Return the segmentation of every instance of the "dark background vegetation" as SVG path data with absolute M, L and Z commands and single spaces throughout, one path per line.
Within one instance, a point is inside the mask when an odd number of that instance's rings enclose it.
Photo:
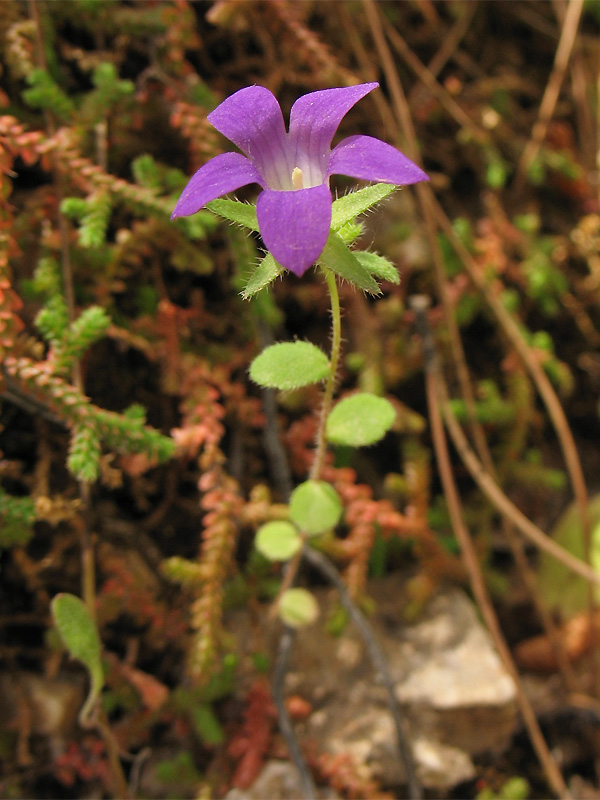
M 4 2 L 0 6 L 0 329 L 4 379 L 1 423 L 0 686 L 0 794 L 5 797 L 116 796 L 105 737 L 75 724 L 86 684 L 83 670 L 65 657 L 52 626 L 48 603 L 57 592 L 87 593 L 80 587 L 94 555 L 96 612 L 106 656 L 105 711 L 132 782 L 141 752 L 160 752 L 160 778 L 173 796 L 192 796 L 202 784 L 217 796 L 256 777 L 265 756 L 283 751 L 277 730 L 259 698 L 272 654 L 257 656 L 253 676 L 236 677 L 236 641 L 227 636 L 221 610 L 247 605 L 265 626 L 278 572 L 253 554 L 253 532 L 285 499 L 279 468 L 264 443 L 264 429 L 274 422 L 247 376 L 248 363 L 269 339 L 305 338 L 327 348 L 329 337 L 328 301 L 320 278 L 310 270 L 301 280 L 288 274 L 254 302 L 242 302 L 238 291 L 260 256 L 260 244 L 203 211 L 191 220 L 170 224 L 172 206 L 195 168 L 230 146 L 206 122 L 206 114 L 230 93 L 256 82 L 274 91 L 286 115 L 299 94 L 376 79 L 382 86 L 345 117 L 338 135 L 364 133 L 387 140 L 421 163 L 431 177 L 431 195 L 402 190 L 366 218 L 361 245 L 382 252 L 398 266 L 403 280 L 374 300 L 343 287 L 345 345 L 340 390 L 364 388 L 395 400 L 398 424 L 382 444 L 359 454 L 338 453 L 335 468 L 346 505 L 356 484 L 379 512 L 392 506 L 398 531 L 407 508 L 422 522 L 422 533 L 408 539 L 345 526 L 332 552 L 358 602 L 366 601 L 369 575 L 411 569 L 417 607 L 444 580 L 458 580 L 468 587 L 438 474 L 425 397 L 422 347 L 407 298 L 418 293 L 432 298 L 428 317 L 457 415 L 471 436 L 474 429 L 459 372 L 463 347 L 479 434 L 487 441 L 497 482 L 522 511 L 547 532 L 572 497 L 599 490 L 600 282 L 598 183 L 598 84 L 600 4 L 540 0 L 359 2 L 92 0 Z M 451 460 L 469 528 L 511 646 L 542 629 L 502 535 L 499 513 L 478 491 L 455 450 Z M 295 482 L 305 479 L 319 395 L 307 390 L 280 399 L 276 421 Z M 553 420 L 522 350 L 546 378 L 567 419 Z M 240 751 L 230 744 L 245 731 L 261 743 L 247 772 L 240 775 Z M 94 320 L 68 339 L 69 324 L 92 305 L 103 309 L 110 321 Z M 572 439 L 583 469 L 566 468 L 560 444 Z M 594 697 L 593 668 L 582 666 L 580 689 Z M 518 757 L 493 780 L 528 771 Z M 132 403 L 145 408 L 147 427 L 135 422 Z M 334 190 L 345 193 L 352 184 L 339 177 Z M 368 791 L 348 783 L 347 797 Z M 51 718 L 49 700 L 57 698 L 59 713 Z M 253 199 L 253 186 L 238 195 Z

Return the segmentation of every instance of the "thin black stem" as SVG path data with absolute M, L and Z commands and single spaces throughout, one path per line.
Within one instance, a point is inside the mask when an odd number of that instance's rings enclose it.
M 280 638 L 277 658 L 272 681 L 273 697 L 278 712 L 279 726 L 287 744 L 292 759 L 299 773 L 302 795 L 303 800 L 313 800 L 317 797 L 315 785 L 303 755 L 290 717 L 285 704 L 285 697 L 284 684 L 289 665 L 290 652 L 295 638 L 295 630 L 286 625 Z
M 352 599 L 339 573 L 332 563 L 322 554 L 307 546 L 304 551 L 304 558 L 323 573 L 339 592 L 341 602 L 354 623 L 365 645 L 371 662 L 379 680 L 386 690 L 388 698 L 388 706 L 393 719 L 396 732 L 399 755 L 405 771 L 410 800 L 422 800 L 422 789 L 417 776 L 412 751 L 405 730 L 405 725 L 402 714 L 395 692 L 395 686 L 384 655 L 377 641 L 367 620 Z

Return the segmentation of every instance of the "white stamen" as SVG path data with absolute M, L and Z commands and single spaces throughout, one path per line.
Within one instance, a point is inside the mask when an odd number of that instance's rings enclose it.
M 294 190 L 303 189 L 303 172 L 299 167 L 295 167 L 292 172 L 292 184 Z

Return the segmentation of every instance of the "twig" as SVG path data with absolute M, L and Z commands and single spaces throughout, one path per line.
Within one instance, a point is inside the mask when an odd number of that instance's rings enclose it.
M 443 36 L 441 46 L 427 67 L 432 76 L 436 78 L 455 51 L 468 29 L 479 6 L 477 3 L 469 2 L 465 2 L 456 10 L 460 14 L 458 20 L 448 33 Z
M 595 168 L 595 160 L 594 123 L 592 105 L 589 101 L 588 94 L 590 80 L 586 72 L 586 67 L 581 48 L 577 47 L 573 52 L 570 62 L 571 86 L 577 119 L 578 139 L 577 144 L 584 166 L 591 170 Z M 566 10 L 564 4 L 555 0 L 554 5 L 555 12 L 560 21 L 564 22 Z
M 512 503 L 486 471 L 470 447 L 448 401 L 447 390 L 441 376 L 438 376 L 438 393 L 442 400 L 442 411 L 448 431 L 464 463 L 475 482 L 502 514 L 506 515 L 523 534 L 534 544 L 554 557 L 574 572 L 595 585 L 600 585 L 600 574 L 560 546 L 533 523 Z
M 444 416 L 448 414 L 452 415 L 452 421 L 446 423 L 455 446 L 468 469 L 473 468 L 481 475 L 485 475 L 491 489 L 487 496 L 502 514 L 504 523 L 503 530 L 522 578 L 536 607 L 541 621 L 554 650 L 561 673 L 568 691 L 573 692 L 579 691 L 579 682 L 566 655 L 565 648 L 550 614 L 539 596 L 533 575 L 527 561 L 522 543 L 516 536 L 513 527 L 515 523 L 512 513 L 507 513 L 507 509 L 498 505 L 494 498 L 500 494 L 513 509 L 514 507 L 501 491 L 494 478 L 495 472 L 490 472 L 486 461 L 486 467 L 481 465 L 469 447 L 467 441 L 454 416 L 448 400 L 448 392 L 440 372 L 438 370 L 438 379 L 444 398 L 442 406 Z M 430 331 L 424 329 L 423 317 L 429 305 L 428 297 L 415 296 L 410 299 L 411 306 L 417 314 L 417 319 L 420 325 L 426 364 L 435 359 L 434 341 Z M 544 545 L 550 541 L 540 529 L 538 536 L 544 537 Z
M 417 324 L 425 346 L 425 368 L 427 397 L 431 430 L 440 476 L 452 523 L 470 578 L 473 593 L 501 658 L 515 684 L 518 702 L 530 738 L 551 787 L 564 800 L 572 797 L 545 741 L 533 709 L 523 690 L 518 672 L 502 633 L 488 593 L 472 539 L 464 521 L 460 499 L 454 480 L 439 404 L 444 402 L 440 396 L 439 370 L 432 337 L 427 321 L 423 304 L 417 302 L 413 307 L 417 316 Z
M 367 81 L 376 80 L 378 73 L 371 53 L 367 51 L 361 32 L 357 30 L 355 19 L 351 18 L 344 2 L 335 4 L 336 15 L 341 22 L 349 45 L 352 49 L 360 67 L 362 79 Z M 393 139 L 397 134 L 397 123 L 392 112 L 381 92 L 374 92 L 367 96 L 376 108 L 380 117 L 386 137 Z
M 487 132 L 473 121 L 452 97 L 449 93 L 436 79 L 429 69 L 418 58 L 397 31 L 391 26 L 387 26 L 386 33 L 393 48 L 402 58 L 422 82 L 440 102 L 449 114 L 461 128 L 468 130 L 474 138 L 480 141 L 485 141 L 489 138 Z
M 471 255 L 456 234 L 449 220 L 427 184 L 421 183 L 415 187 L 421 203 L 431 245 L 438 284 L 462 393 L 465 400 L 477 451 L 481 454 L 486 450 L 485 438 L 474 416 L 474 400 L 457 325 L 446 291 L 444 268 L 436 237 L 436 227 L 431 220 L 431 214 L 452 243 L 473 283 L 482 293 L 498 321 L 524 363 L 547 409 L 557 434 L 580 512 L 581 522 L 585 538 L 589 536 L 590 526 L 587 491 L 578 452 L 567 419 L 550 381 L 525 340 L 517 324 L 499 300 L 490 290 L 484 277 L 479 271 Z M 370 0 L 363 0 L 365 9 L 388 81 L 393 102 L 400 121 L 409 139 L 409 155 L 415 160 L 417 156 L 417 140 L 393 59 L 385 40 L 377 6 Z
M 448 290 L 445 265 L 438 239 L 434 205 L 435 201 L 432 191 L 427 183 L 420 183 L 415 186 L 424 219 L 433 259 L 437 286 L 442 305 L 455 367 L 463 398 L 465 402 L 471 432 L 477 451 L 484 459 L 487 448 L 485 436 L 481 425 L 477 420 L 475 410 L 475 398 L 455 312 Z M 415 161 L 420 162 L 419 146 L 410 111 L 396 68 L 394 59 L 385 39 L 380 10 L 373 0 L 363 0 L 363 4 L 388 82 L 394 110 L 408 142 L 408 155 Z
M 565 16 L 558 46 L 556 51 L 553 69 L 549 79 L 539 108 L 538 117 L 533 127 L 530 138 L 523 151 L 517 168 L 515 184 L 517 191 L 521 188 L 528 169 L 537 156 L 546 136 L 548 125 L 553 115 L 569 60 L 575 41 L 583 6 L 583 0 L 570 0 Z
M 450 222 L 439 204 L 432 198 L 437 219 L 442 230 L 447 234 L 473 283 L 481 292 L 504 332 L 512 344 L 528 371 L 545 405 L 559 440 L 579 510 L 584 537 L 589 534 L 590 526 L 587 489 L 577 448 L 563 408 L 549 379 L 525 339 L 518 325 L 509 312 L 490 288 L 484 275 L 480 272 L 471 255 L 455 233 Z
M 453 358 L 463 397 L 466 405 L 470 429 L 478 455 L 486 470 L 493 479 L 495 469 L 483 430 L 475 416 L 475 402 L 464 351 L 452 303 L 449 298 L 445 271 L 437 239 L 437 226 L 440 222 L 440 212 L 430 187 L 425 183 L 416 187 L 423 213 L 432 250 L 438 288 L 444 311 L 445 322 L 449 333 Z M 381 19 L 370 2 L 365 1 L 365 9 L 387 78 L 393 103 L 408 140 L 409 151 L 414 159 L 418 157 L 418 145 L 407 102 L 398 77 L 394 62 L 385 41 Z M 566 657 L 552 620 L 536 592 L 521 545 L 511 529 L 507 517 L 503 515 L 503 529 L 525 585 L 529 587 L 543 626 L 556 646 L 557 657 L 566 686 L 572 691 L 577 688 L 577 680 Z M 397 33 L 388 25 L 386 31 L 390 39 L 401 51 L 404 56 L 414 62 L 415 58 L 404 42 L 399 42 Z M 579 488 L 580 508 L 585 509 L 586 505 L 585 487 L 578 478 L 575 470 L 573 480 L 576 496 Z M 426 75 L 418 64 L 414 64 L 415 69 L 430 85 L 434 75 Z M 446 218 L 447 228 L 452 228 Z
M 451 240 L 473 282 L 482 293 L 493 311 L 498 321 L 527 368 L 545 404 L 559 439 L 578 505 L 584 534 L 584 541 L 589 541 L 591 526 L 589 516 L 587 489 L 576 445 L 564 411 L 546 374 L 538 361 L 534 356 L 515 321 L 499 300 L 490 290 L 483 276 L 478 270 L 471 256 L 455 234 L 449 221 L 440 207 L 436 203 L 436 210 L 440 224 Z

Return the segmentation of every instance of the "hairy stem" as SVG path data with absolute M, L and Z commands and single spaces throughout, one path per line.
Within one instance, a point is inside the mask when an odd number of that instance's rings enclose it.
M 326 382 L 320 414 L 319 426 L 316 437 L 315 457 L 309 475 L 310 479 L 319 480 L 324 463 L 326 448 L 325 431 L 327 419 L 331 410 L 341 348 L 341 315 L 339 294 L 334 274 L 323 267 L 323 272 L 327 283 L 331 301 L 332 327 L 332 341 L 329 374 Z

